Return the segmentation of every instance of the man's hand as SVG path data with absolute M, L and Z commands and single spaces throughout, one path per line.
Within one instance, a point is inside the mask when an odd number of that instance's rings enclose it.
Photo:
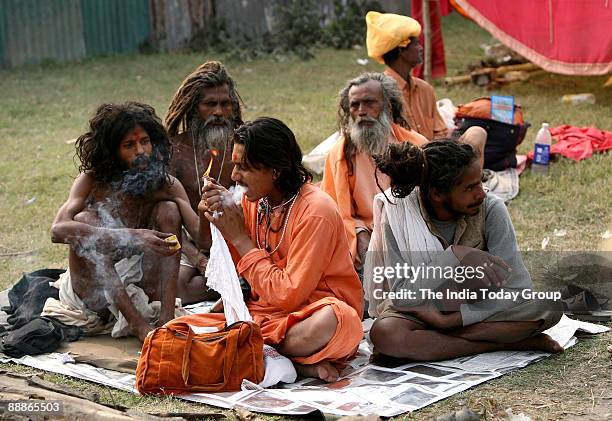
M 198 251 L 196 263 L 196 266 L 198 270 L 202 275 L 205 273 L 207 264 L 208 264 L 208 258 L 202 251 Z
M 365 263 L 366 252 L 367 252 L 371 237 L 371 232 L 367 230 L 361 230 L 357 235 L 357 255 L 355 261 L 355 269 L 360 270 Z
M 204 216 L 214 225 L 219 229 L 226 241 L 230 242 L 236 246 L 241 240 L 248 239 L 248 235 L 244 220 L 243 212 L 241 206 L 233 203 L 228 206 L 220 208 L 216 215 L 214 213 L 213 207 L 209 207 L 209 210 L 205 212 Z M 218 201 L 213 202 L 218 204 Z
M 448 314 L 443 314 L 431 303 L 427 303 L 422 305 L 407 308 L 401 307 L 396 307 L 392 306 L 391 309 L 416 316 L 420 320 L 440 330 L 451 330 L 462 326 L 462 320 L 460 312 L 455 312 Z
M 145 229 L 131 229 L 130 232 L 132 235 L 133 240 L 136 246 L 142 249 L 143 251 L 159 255 L 166 257 L 171 256 L 178 252 L 181 249 L 176 247 L 178 243 L 176 240 L 168 241 L 164 240 L 174 234 L 169 233 L 165 233 L 153 230 Z
M 460 262 L 462 266 L 474 268 L 476 270 L 480 268 L 470 280 L 466 283 L 466 287 L 492 286 L 501 287 L 507 282 L 510 276 L 511 268 L 502 258 L 474 248 L 458 245 L 452 245 L 452 251 Z M 481 270 L 484 275 L 481 279 L 477 275 Z
M 227 242 L 231 242 L 241 256 L 242 256 L 255 247 L 249 237 L 247 228 L 245 224 L 242 207 L 234 203 L 229 196 L 229 192 L 222 186 L 213 182 L 209 182 L 203 188 L 202 198 L 198 207 L 201 217 L 203 216 L 219 230 Z
M 207 212 L 222 211 L 224 197 L 229 194 L 228 190 L 213 179 L 209 177 L 203 177 L 202 180 L 203 184 L 200 202 L 198 206 L 198 214 L 203 215 Z

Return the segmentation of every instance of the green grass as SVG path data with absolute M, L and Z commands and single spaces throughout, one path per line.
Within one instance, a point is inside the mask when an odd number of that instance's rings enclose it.
M 49 228 L 57 210 L 66 199 L 77 170 L 73 161 L 74 145 L 65 142 L 82 134 L 94 110 L 101 102 L 135 100 L 151 103 L 162 117 L 180 81 L 199 64 L 215 57 L 191 53 L 106 57 L 69 64 L 57 64 L 0 71 L 0 257 L 0 288 L 7 288 L 25 272 L 45 267 L 67 267 L 65 246 L 50 244 Z M 365 50 L 320 50 L 312 61 L 289 59 L 285 61 L 226 62 L 244 100 L 246 119 L 267 115 L 279 117 L 294 130 L 305 153 L 335 130 L 337 93 L 346 80 L 366 70 L 379 71 L 383 67 L 373 62 L 363 67 L 355 61 L 366 56 Z M 552 165 L 547 178 L 534 177 L 528 172 L 521 177 L 521 193 L 509 206 L 521 248 L 538 250 L 543 238 L 550 237 L 549 250 L 594 250 L 600 247 L 601 233 L 612 227 L 610 175 L 612 168 L 612 154 L 602 154 L 578 163 L 562 159 Z M 566 383 L 586 379 L 597 396 L 609 389 L 609 382 L 604 375 L 591 379 L 593 373 L 610 373 L 610 360 L 604 349 L 609 336 L 602 336 L 582 343 L 567 353 L 448 399 L 407 418 L 429 417 L 460 408 L 462 404 L 486 407 L 494 420 L 508 406 L 541 418 L 557 418 L 563 416 L 553 408 L 587 413 L 591 405 L 591 395 L 577 383 L 568 389 Z M 612 90 L 603 88 L 605 77 L 571 77 L 543 73 L 526 82 L 502 86 L 492 91 L 470 85 L 436 86 L 437 98 L 450 97 L 456 105 L 490 93 L 514 95 L 532 126 L 520 148 L 523 153 L 531 149 L 536 130 L 544 120 L 553 126 L 567 124 L 612 130 Z M 449 76 L 483 57 L 479 45 L 490 40 L 489 34 L 456 15 L 443 19 Z M 597 98 L 597 104 L 576 106 L 560 103 L 562 94 L 592 92 Z M 125 405 L 150 408 L 149 401 L 113 390 L 113 396 L 124 396 Z M 534 397 L 536 393 L 549 403 L 558 398 L 560 403 L 539 408 Z M 566 237 L 553 237 L 554 228 L 567 229 Z M 65 385 L 67 380 L 60 376 L 46 375 Z M 96 388 L 88 383 L 69 381 L 81 387 Z M 32 252 L 16 256 L 4 256 L 12 252 Z

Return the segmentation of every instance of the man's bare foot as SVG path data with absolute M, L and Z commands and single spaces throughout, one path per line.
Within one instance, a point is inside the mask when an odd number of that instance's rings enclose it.
M 224 307 L 222 299 L 219 299 L 218 301 L 214 303 L 210 310 L 211 313 L 223 313 L 224 311 Z
M 147 324 L 145 324 L 145 325 L 139 328 L 133 330 L 134 335 L 138 338 L 140 342 L 144 342 L 144 341 L 147 336 L 153 329 L 152 327 Z
M 294 363 L 297 373 L 302 376 L 305 377 L 317 378 L 330 383 L 337 381 L 339 377 L 339 371 L 330 363 L 326 361 L 310 365 L 305 365 Z
M 515 344 L 517 349 L 524 350 L 538 350 L 551 353 L 556 353 L 563 352 L 564 348 L 557 342 L 549 336 L 543 333 L 534 337 L 525 339 Z

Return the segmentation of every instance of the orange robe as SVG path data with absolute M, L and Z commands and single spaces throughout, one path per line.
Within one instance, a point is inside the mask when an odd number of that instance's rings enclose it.
M 376 167 L 372 157 L 365 153 L 358 152 L 355 156 L 352 175 L 350 173 L 344 155 L 345 138 L 342 139 L 331 149 L 326 159 L 324 173 L 320 188 L 330 195 L 337 204 L 342 217 L 349 244 L 350 251 L 354 262 L 357 254 L 356 228 L 365 228 L 371 232 L 373 228 L 373 198 L 380 190 L 376 183 L 374 175 Z M 394 141 L 402 142 L 407 141 L 418 146 L 422 146 L 428 142 L 423 136 L 414 131 L 405 129 L 393 123 L 392 130 Z M 389 187 L 390 182 L 387 176 L 379 172 L 377 174 L 380 186 L 384 190 Z
M 338 323 L 335 335 L 324 349 L 308 357 L 293 357 L 293 361 L 303 364 L 313 364 L 324 360 L 338 363 L 342 363 L 354 355 L 363 335 L 361 320 L 363 312 L 363 290 L 351 260 L 341 218 L 333 201 L 316 186 L 308 183 L 302 187 L 289 216 L 285 234 L 278 250 L 271 256 L 264 250 L 255 248 L 241 257 L 234 255 L 238 273 L 245 278 L 251 287 L 251 298 L 246 302 L 253 320 L 260 325 L 265 343 L 274 346 L 282 342 L 288 330 L 298 322 L 305 319 L 324 306 L 331 306 L 335 313 Z M 257 228 L 262 246 L 266 235 L 265 224 L 257 225 L 257 203 L 243 199 L 242 205 L 247 228 L 255 244 Z M 223 326 L 224 314 L 185 315 L 179 319 L 192 325 L 205 326 Z M 282 229 L 276 233 L 270 231 L 268 241 L 273 250 L 282 237 Z M 279 222 L 279 218 L 273 218 L 274 228 Z
M 432 86 L 425 81 L 416 77 L 411 77 L 411 82 L 410 84 L 391 68 L 387 67 L 383 73 L 393 78 L 397 83 L 403 95 L 404 115 L 411 128 L 424 136 L 429 140 L 444 138 L 448 135 L 448 130 L 437 108 L 434 90 Z

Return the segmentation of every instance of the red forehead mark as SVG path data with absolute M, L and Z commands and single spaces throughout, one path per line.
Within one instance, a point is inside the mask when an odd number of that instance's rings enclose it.
M 234 162 L 238 162 L 238 155 L 235 151 L 233 152 L 232 153 L 232 161 Z
M 129 136 L 132 140 L 139 141 L 143 138 L 148 136 L 146 132 L 142 127 L 138 126 L 137 125 L 129 134 Z

